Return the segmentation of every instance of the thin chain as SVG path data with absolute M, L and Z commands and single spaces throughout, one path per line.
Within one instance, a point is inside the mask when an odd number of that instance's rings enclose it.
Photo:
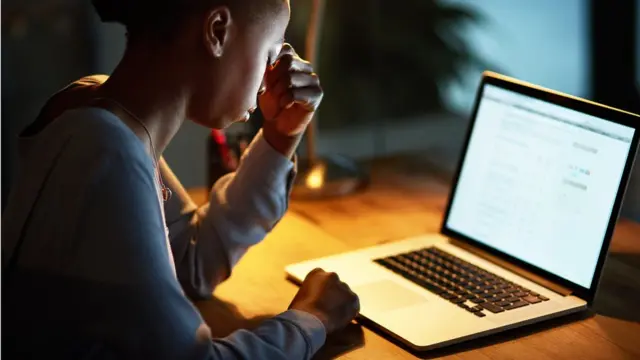
M 162 180 L 162 178 L 159 172 L 159 163 L 156 156 L 156 152 L 150 132 L 147 127 L 142 120 L 131 111 L 123 105 L 114 99 L 102 97 L 94 99 L 97 101 L 100 100 L 105 100 L 111 102 L 116 105 L 130 116 L 137 122 L 141 125 L 148 137 L 152 153 L 152 159 L 154 163 L 154 166 L 157 172 L 156 176 L 158 180 L 161 187 L 161 191 L 164 202 L 170 199 L 172 194 L 171 189 L 165 186 Z

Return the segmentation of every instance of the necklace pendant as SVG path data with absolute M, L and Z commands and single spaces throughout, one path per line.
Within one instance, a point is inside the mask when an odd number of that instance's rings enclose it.
M 163 186 L 161 190 L 163 201 L 168 201 L 172 196 L 172 190 L 165 186 Z

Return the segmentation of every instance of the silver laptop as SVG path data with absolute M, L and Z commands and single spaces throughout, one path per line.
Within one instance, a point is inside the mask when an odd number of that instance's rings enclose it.
M 640 118 L 636 115 L 545 89 L 487 71 L 481 81 L 464 148 L 448 201 L 440 232 L 291 265 L 285 269 L 291 280 L 300 283 L 309 271 L 317 267 L 336 272 L 360 297 L 362 318 L 415 350 L 428 350 L 586 309 L 593 302 L 638 145 Z

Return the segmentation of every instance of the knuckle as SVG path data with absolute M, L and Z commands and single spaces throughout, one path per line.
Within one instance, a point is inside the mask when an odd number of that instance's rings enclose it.
M 309 272 L 307 276 L 311 276 L 319 273 L 323 273 L 324 271 L 324 270 L 318 267 L 315 268 Z
M 293 73 L 290 72 L 286 74 L 286 77 L 285 82 L 288 87 L 288 88 L 292 88 L 294 86 L 295 80 L 295 76 L 297 76 Z
M 321 91 L 321 83 L 318 75 L 314 73 L 313 73 L 311 74 L 310 75 L 310 86 L 312 86 L 320 89 Z

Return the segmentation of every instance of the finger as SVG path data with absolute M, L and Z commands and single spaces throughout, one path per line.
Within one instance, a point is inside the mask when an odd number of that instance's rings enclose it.
M 350 294 L 353 296 L 354 302 L 354 309 L 357 315 L 358 312 L 359 314 L 360 309 L 360 305 L 359 296 L 354 292 L 350 289 L 349 290 Z
M 313 69 L 312 65 L 308 62 L 299 58 L 298 56 L 287 53 L 280 57 L 275 63 L 267 72 L 267 86 L 272 86 L 283 76 L 291 72 L 299 72 L 312 73 Z
M 307 278 L 311 277 L 313 274 L 318 273 L 324 272 L 324 270 L 318 267 L 319 268 L 315 268 L 308 273 L 306 277 Z
M 322 99 L 323 95 L 322 89 L 319 87 L 306 87 L 304 88 L 297 88 L 291 89 L 282 96 L 279 103 L 281 109 L 288 109 L 297 104 L 309 111 L 315 111 L 318 107 Z
M 284 42 L 282 46 L 280 51 L 278 55 L 278 58 L 283 55 L 286 54 L 298 55 L 297 53 L 291 44 Z
M 284 93 L 290 89 L 294 88 L 315 87 L 320 87 L 320 82 L 319 77 L 314 73 L 293 72 L 288 74 L 288 76 L 282 76 L 272 89 L 272 93 L 275 98 L 279 98 L 283 96 Z

